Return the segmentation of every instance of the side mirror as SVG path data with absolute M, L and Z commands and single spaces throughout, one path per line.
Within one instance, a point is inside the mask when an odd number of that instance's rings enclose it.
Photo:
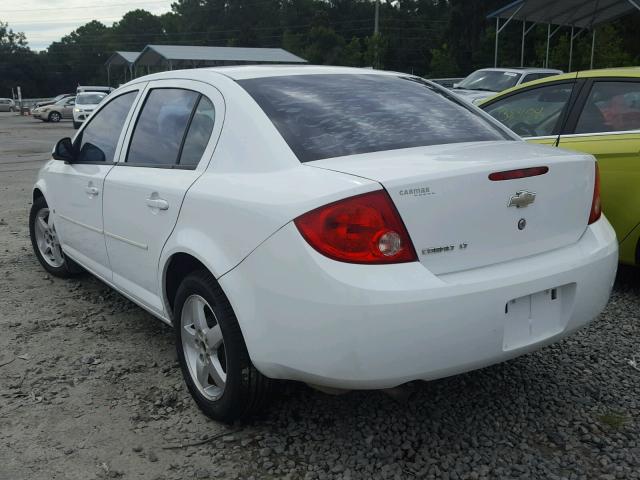
M 459 83 L 457 82 L 455 83 L 453 83 L 452 88 L 454 88 L 454 89 L 459 87 Z
M 74 160 L 73 146 L 70 137 L 65 137 L 57 142 L 52 153 L 53 159 L 60 160 L 67 162 L 73 162 Z

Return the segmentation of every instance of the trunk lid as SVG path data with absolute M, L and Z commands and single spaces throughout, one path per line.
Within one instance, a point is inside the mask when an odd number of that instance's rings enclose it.
M 574 243 L 581 237 L 587 226 L 592 199 L 595 173 L 592 156 L 517 141 L 441 145 L 373 153 L 321 160 L 305 163 L 309 166 L 337 171 L 377 181 L 388 191 L 406 226 L 421 263 L 435 275 L 485 266 L 541 253 Z M 488 179 L 491 173 L 531 167 L 548 167 L 548 172 L 541 175 L 515 179 L 496 181 Z M 518 207 L 529 200 L 533 203 Z

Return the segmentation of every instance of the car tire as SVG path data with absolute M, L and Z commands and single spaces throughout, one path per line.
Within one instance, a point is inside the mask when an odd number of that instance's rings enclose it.
M 62 278 L 68 278 L 82 272 L 82 268 L 75 262 L 66 256 L 64 254 L 55 234 L 55 228 L 52 218 L 49 223 L 49 208 L 43 196 L 35 199 L 31 208 L 29 219 L 30 238 L 34 252 L 39 261 L 45 270 L 54 276 Z M 38 224 L 42 219 L 48 227 L 44 230 L 44 225 Z
M 197 271 L 187 276 L 179 286 L 175 297 L 174 321 L 177 355 L 186 384 L 198 407 L 210 418 L 227 423 L 259 413 L 266 405 L 271 393 L 273 381 L 262 375 L 252 364 L 237 319 L 229 302 L 215 278 L 208 271 Z
M 57 123 L 62 119 L 62 115 L 59 112 L 53 111 L 54 112 L 50 112 L 48 116 L 48 121 L 52 122 Z
M 81 124 L 81 123 L 74 121 L 73 122 L 73 128 L 77 130 L 78 129 L 80 128 Z

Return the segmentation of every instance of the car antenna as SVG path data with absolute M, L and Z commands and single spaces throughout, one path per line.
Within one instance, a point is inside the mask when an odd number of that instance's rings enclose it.
M 559 145 L 561 135 L 566 125 L 568 118 L 568 114 L 570 110 L 574 92 L 577 82 L 579 71 L 576 71 L 575 80 L 572 85 L 570 96 L 559 128 L 557 137 L 554 143 L 554 147 L 558 147 Z

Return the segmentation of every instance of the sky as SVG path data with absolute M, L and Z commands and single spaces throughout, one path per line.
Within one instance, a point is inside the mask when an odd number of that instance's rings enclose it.
M 121 18 L 124 13 L 139 8 L 158 14 L 170 11 L 171 0 L 40 0 L 0 0 L 0 21 L 9 23 L 9 28 L 17 32 L 24 32 L 30 47 L 34 50 L 44 50 L 53 42 L 68 34 L 80 26 L 92 20 L 98 20 L 108 26 Z

